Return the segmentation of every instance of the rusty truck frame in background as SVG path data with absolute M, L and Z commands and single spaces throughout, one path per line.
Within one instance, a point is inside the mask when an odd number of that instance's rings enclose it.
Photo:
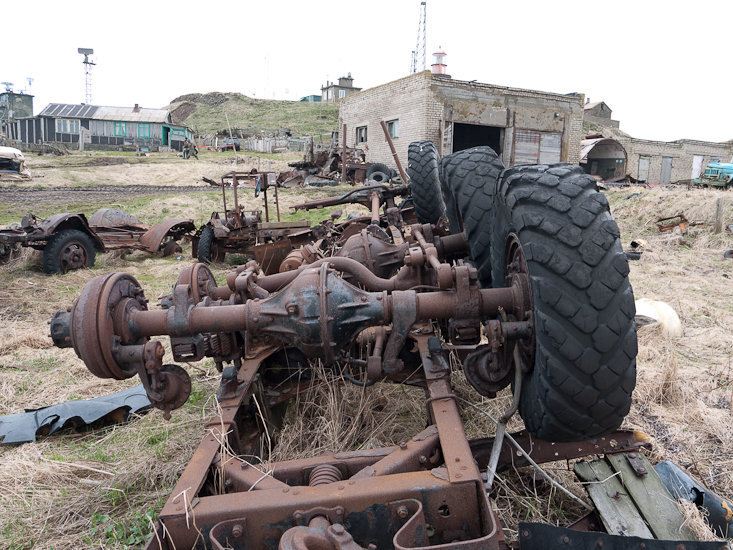
M 97 252 L 125 249 L 141 250 L 154 254 L 171 255 L 182 251 L 178 241 L 195 230 L 192 220 L 169 218 L 153 226 L 141 223 L 136 217 L 124 211 L 107 208 L 97 210 L 88 221 L 84 213 L 59 213 L 39 221 L 32 213 L 22 218 L 21 223 L 0 232 L 0 258 L 9 259 L 23 246 L 43 251 L 43 268 L 46 273 L 60 273 L 93 266 Z

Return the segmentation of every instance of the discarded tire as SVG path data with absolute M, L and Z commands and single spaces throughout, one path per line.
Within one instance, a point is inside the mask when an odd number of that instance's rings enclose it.
M 93 266 L 95 261 L 96 251 L 91 237 L 85 232 L 74 229 L 66 229 L 53 234 L 49 239 L 43 251 L 43 270 L 50 274 L 61 273 Z
M 366 174 L 366 178 L 373 180 L 380 183 L 388 182 L 390 179 L 391 169 L 382 163 L 373 163 L 367 169 Z
M 495 200 L 495 222 L 492 227 L 493 287 L 502 286 L 508 252 L 507 243 L 519 241 L 530 279 L 535 339 L 532 364 L 526 364 L 519 410 L 528 430 L 537 437 L 554 441 L 576 441 L 603 435 L 617 428 L 629 411 L 632 391 L 635 385 L 637 348 L 634 297 L 628 278 L 629 266 L 620 242 L 618 228 L 611 216 L 605 195 L 597 191 L 595 180 L 577 167 L 563 164 L 522 166 L 508 169 L 502 176 Z
M 451 232 L 459 234 L 464 226 L 468 237 L 471 256 L 478 270 L 479 284 L 484 287 L 491 287 L 491 270 L 490 229 L 493 218 L 492 210 L 499 177 L 504 167 L 497 155 L 490 147 L 476 147 L 444 157 L 440 164 L 442 193 Z
M 210 263 L 213 261 L 223 261 L 224 253 L 220 251 L 215 238 L 213 226 L 207 225 L 202 230 L 199 240 L 197 252 L 197 258 L 200 263 Z
M 427 223 L 436 224 L 441 217 L 445 217 L 445 205 L 441 193 L 439 174 L 439 158 L 437 150 L 433 142 L 425 140 L 410 143 L 408 149 L 408 167 L 407 172 L 416 215 L 420 223 Z

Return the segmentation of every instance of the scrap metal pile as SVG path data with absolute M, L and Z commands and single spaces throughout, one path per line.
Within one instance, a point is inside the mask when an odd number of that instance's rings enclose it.
M 219 416 L 206 424 L 204 437 L 161 512 L 148 548 L 327 549 L 405 548 L 506 548 L 501 524 L 487 496 L 496 471 L 518 465 L 638 449 L 641 444 L 632 433 L 616 431 L 629 410 L 635 379 L 636 338 L 633 295 L 617 227 L 592 177 L 569 165 L 504 167 L 493 151 L 483 146 L 440 159 L 431 142 L 410 145 L 410 184 L 417 221 L 407 221 L 388 186 L 373 186 L 344 200 L 365 201 L 373 210 L 368 222 L 327 251 L 305 247 L 280 272 L 265 275 L 256 261 L 234 269 L 220 285 L 205 264 L 186 267 L 161 308 L 150 308 L 141 284 L 128 273 L 112 273 L 91 279 L 71 308 L 57 312 L 50 327 L 55 345 L 73 348 L 94 375 L 121 380 L 139 375 L 153 405 L 169 417 L 191 394 L 191 380 L 183 366 L 164 363 L 165 350 L 158 336 L 169 336 L 174 362 L 185 364 L 212 357 L 220 371 Z M 262 433 L 294 395 L 308 387 L 313 359 L 357 385 L 368 386 L 377 381 L 405 382 L 425 388 L 427 428 L 399 446 L 337 453 L 273 463 L 260 470 L 252 456 L 268 461 Z M 458 355 L 467 379 L 481 395 L 492 397 L 511 384 L 515 399 L 499 421 L 496 438 L 468 441 L 461 418 L 462 401 L 452 392 L 450 353 Z M 518 410 L 527 429 L 514 437 L 522 451 L 511 448 L 504 436 L 507 421 Z M 522 547 L 560 546 L 534 528 L 520 529 Z

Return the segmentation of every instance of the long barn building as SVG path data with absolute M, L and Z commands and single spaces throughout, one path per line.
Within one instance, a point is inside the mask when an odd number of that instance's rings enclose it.
M 140 146 L 152 149 L 169 148 L 180 150 L 185 139 L 192 137 L 192 131 L 186 127 L 172 124 L 170 111 L 163 109 L 142 108 L 137 105 L 133 107 L 114 107 L 79 104 L 66 104 L 50 103 L 37 116 L 17 119 L 9 128 L 7 137 L 26 143 L 49 143 L 78 144 L 82 140 L 82 149 L 115 149 L 125 146 Z

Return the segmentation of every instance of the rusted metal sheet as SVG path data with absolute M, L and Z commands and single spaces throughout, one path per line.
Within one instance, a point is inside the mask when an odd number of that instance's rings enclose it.
M 122 228 L 124 227 L 146 230 L 150 227 L 142 223 L 133 215 L 121 210 L 108 208 L 101 208 L 92 215 L 89 220 L 89 226 L 96 228 Z
M 152 253 L 162 252 L 166 255 L 170 255 L 172 252 L 163 249 L 168 244 L 163 241 L 178 241 L 183 235 L 195 231 L 195 225 L 191 219 L 168 218 L 147 230 L 139 239 L 140 244 L 148 251 Z

